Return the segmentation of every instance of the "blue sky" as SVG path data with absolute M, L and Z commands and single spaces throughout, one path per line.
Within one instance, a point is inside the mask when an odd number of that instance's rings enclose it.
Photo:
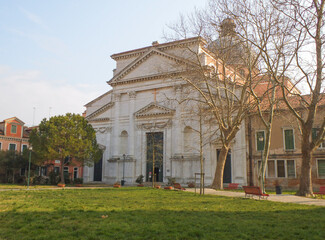
M 0 100 L 0 120 L 15 116 L 19 118 L 28 125 L 37 124 L 44 118 L 69 112 L 82 113 L 85 109 L 83 105 L 110 89 L 106 83 L 112 76 L 112 71 L 115 67 L 114 61 L 109 58 L 112 54 L 150 45 L 154 41 L 164 42 L 163 37 L 163 31 L 168 31 L 167 25 L 177 21 L 180 13 L 187 14 L 193 11 L 195 7 L 201 8 L 206 5 L 207 0 L 114 0 L 58 0 L 54 1 L 34 0 L 0 0 Z

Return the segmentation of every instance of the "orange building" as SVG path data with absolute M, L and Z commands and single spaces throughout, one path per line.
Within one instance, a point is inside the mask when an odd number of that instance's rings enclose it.
M 36 127 L 29 127 L 24 126 L 25 123 L 16 117 L 12 117 L 4 120 L 0 124 L 0 150 L 11 150 L 19 152 L 23 152 L 24 150 L 29 148 L 29 134 L 31 130 Z M 67 159 L 64 166 L 64 171 L 68 178 L 72 181 L 76 178 L 82 178 L 83 174 L 83 165 L 73 160 Z M 54 171 L 56 173 L 60 173 L 60 160 L 48 160 L 43 163 L 40 167 L 37 167 L 36 172 L 41 176 L 49 176 L 50 172 Z M 20 170 L 20 175 L 26 175 L 27 173 L 26 169 L 24 168 Z
M 297 189 L 300 181 L 300 174 L 302 162 L 302 152 L 301 150 L 302 138 L 298 124 L 296 119 L 287 108 L 285 104 L 280 101 L 276 106 L 271 137 L 270 149 L 266 172 L 266 181 L 265 183 L 267 188 L 273 188 L 276 184 L 288 189 Z M 258 170 L 261 163 L 262 153 L 264 149 L 266 129 L 257 113 L 251 115 L 246 122 L 246 132 L 248 148 L 247 170 L 248 177 L 250 184 L 258 185 Z M 325 141 L 312 153 L 312 167 L 311 171 L 312 177 L 313 187 L 317 189 L 320 185 L 325 185 Z M 311 138 L 313 138 L 319 129 L 325 116 L 325 99 L 322 98 L 319 103 L 318 114 L 315 120 Z M 295 109 L 301 112 L 306 111 L 301 107 L 298 106 L 299 102 L 295 103 L 296 97 L 293 96 L 291 100 Z M 307 114 L 303 114 L 305 117 Z
M 12 118 L 5 119 L 4 121 L 0 122 L 0 150 L 14 150 L 20 152 L 24 151 L 23 150 L 28 148 L 29 144 L 28 139 L 29 141 L 28 134 L 28 128 L 24 126 L 25 123 L 16 117 L 12 117 Z
M 83 168 L 82 164 L 68 157 L 64 160 L 64 169 L 65 179 L 69 178 L 70 181 L 74 181 L 74 179 L 79 178 L 83 178 Z M 43 176 L 49 176 L 49 173 L 53 171 L 57 174 L 59 175 L 61 166 L 61 164 L 60 160 L 49 160 L 44 162 L 40 169 L 40 175 Z

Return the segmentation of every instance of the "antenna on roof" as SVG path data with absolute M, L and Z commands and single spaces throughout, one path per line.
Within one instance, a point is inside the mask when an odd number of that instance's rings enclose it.
M 49 118 L 50 120 L 51 112 L 52 107 L 49 107 Z
M 35 124 L 35 113 L 36 109 L 37 108 L 33 107 L 33 125 L 31 126 L 35 126 L 34 122 Z

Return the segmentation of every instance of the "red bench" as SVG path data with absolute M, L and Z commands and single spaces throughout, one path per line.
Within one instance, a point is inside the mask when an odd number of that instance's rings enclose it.
M 237 183 L 229 183 L 227 187 L 224 189 L 229 190 L 239 189 L 238 188 L 239 184 Z
M 324 194 L 325 196 L 325 186 L 320 186 L 319 192 L 315 192 L 312 194 L 316 195 L 320 195 L 322 199 Z
M 259 199 L 264 198 L 268 199 L 266 198 L 270 195 L 269 194 L 265 194 L 261 191 L 260 187 L 256 186 L 243 186 L 243 188 L 245 192 L 245 197 L 253 197 L 254 195 L 259 196 Z
M 183 189 L 179 183 L 174 183 L 174 189 L 177 190 L 186 190 L 184 187 Z

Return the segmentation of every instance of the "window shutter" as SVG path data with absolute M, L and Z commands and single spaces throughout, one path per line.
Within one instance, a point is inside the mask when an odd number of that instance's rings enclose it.
M 287 177 L 290 178 L 295 178 L 295 167 L 294 160 L 287 160 Z
M 264 131 L 260 131 L 256 133 L 256 134 L 257 150 L 260 151 L 264 150 L 265 140 Z M 260 138 L 263 138 L 262 142 L 261 140 L 260 142 Z
M 278 160 L 277 163 L 277 177 L 285 177 L 285 167 L 284 160 Z
M 294 144 L 293 131 L 292 129 L 288 129 L 284 131 L 285 133 L 285 149 L 288 150 L 293 150 L 294 148 Z
M 320 159 L 322 160 L 318 160 L 318 177 L 321 178 L 325 178 L 325 159 Z

